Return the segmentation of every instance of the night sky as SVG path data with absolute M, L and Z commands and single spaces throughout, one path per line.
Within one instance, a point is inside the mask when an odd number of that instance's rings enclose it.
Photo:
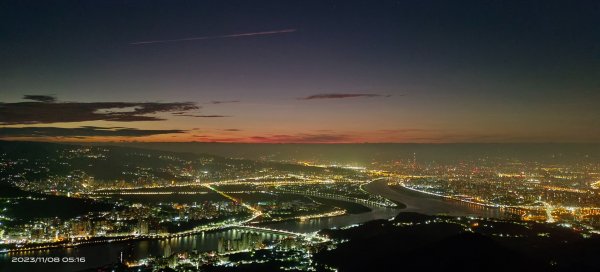
M 369 142 L 600 142 L 600 1 L 330 1 L 147 1 L 0 1 L 0 139 L 56 141 L 155 141 L 340 143 Z

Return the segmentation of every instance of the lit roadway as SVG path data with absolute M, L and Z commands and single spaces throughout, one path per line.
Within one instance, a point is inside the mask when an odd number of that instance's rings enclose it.
M 232 201 L 239 204 L 253 212 L 253 216 L 248 219 L 243 221 L 237 222 L 238 226 L 240 224 L 247 223 L 257 218 L 262 215 L 262 212 L 254 208 L 247 204 L 243 203 L 239 200 L 213 187 L 209 184 L 204 184 L 203 186 L 215 192 Z
M 555 220 L 552 215 L 553 207 L 553 206 L 546 202 L 540 200 L 535 203 L 541 203 L 545 208 L 547 218 L 546 222 L 549 223 L 554 223 L 555 221 Z
M 324 193 L 316 191 L 297 190 L 289 189 L 283 189 L 278 186 L 275 186 L 276 189 L 282 192 L 295 194 L 309 196 L 314 196 L 326 198 L 331 199 L 347 201 L 356 203 L 363 204 L 380 207 L 396 207 L 397 205 L 387 199 L 383 198 L 382 202 L 373 201 L 371 200 L 345 196 L 331 193 Z M 362 187 L 363 184 L 360 185 L 360 190 L 366 192 Z M 363 183 L 367 184 L 368 182 Z
M 208 184 L 204 184 L 203 186 L 213 191 L 234 202 L 238 203 L 252 212 L 252 216 L 246 219 L 239 221 L 232 220 L 200 226 L 193 229 L 175 233 L 151 235 L 120 235 L 101 237 L 97 237 L 98 239 L 92 240 L 82 237 L 67 243 L 62 242 L 36 246 L 32 245 L 25 247 L 7 250 L 1 250 L 0 253 L 4 253 L 45 249 L 63 247 L 69 247 L 81 245 L 91 244 L 116 242 L 140 239 L 161 239 L 185 236 L 206 231 L 230 228 L 242 228 L 260 231 L 276 233 L 298 237 L 302 237 L 307 240 L 317 240 L 317 242 L 325 242 L 330 240 L 315 233 L 299 233 L 282 230 L 245 225 L 262 215 L 262 212 L 217 189 Z
M 207 184 L 212 185 L 283 185 L 306 184 L 325 184 L 339 182 L 325 179 L 313 179 L 298 175 L 280 176 L 275 176 L 267 175 L 263 176 L 251 177 L 226 180 L 204 183 L 194 182 L 171 184 L 151 185 L 127 187 L 106 187 L 94 189 L 84 194 L 88 194 L 92 195 L 97 194 L 102 194 L 101 192 L 112 191 L 119 191 L 117 192 L 109 192 L 103 194 L 116 194 L 120 192 L 125 191 L 141 189 L 172 188 L 195 186 L 203 186 Z M 347 183 L 364 183 L 364 181 L 356 180 L 346 180 Z M 288 181 L 289 176 L 295 178 L 302 180 L 301 182 L 295 181 Z M 275 181 L 264 181 L 266 180 L 277 180 Z

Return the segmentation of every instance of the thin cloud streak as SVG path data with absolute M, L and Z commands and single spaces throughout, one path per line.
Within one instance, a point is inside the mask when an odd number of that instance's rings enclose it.
M 220 118 L 231 117 L 233 116 L 227 115 L 201 115 L 185 114 L 181 114 L 177 116 L 187 117 L 204 118 Z
M 306 100 L 327 99 L 335 99 L 352 98 L 363 97 L 367 98 L 376 97 L 389 97 L 392 95 L 386 95 L 371 93 L 328 93 L 324 94 L 316 94 L 301 98 L 297 98 L 300 100 Z
M 203 137 L 203 141 L 210 142 L 239 143 L 346 143 L 363 142 L 363 140 L 359 138 L 345 134 L 327 133 L 300 133 L 296 134 L 272 134 L 251 136 L 229 137 L 222 137 L 222 135 L 211 135 L 207 137 Z
M 216 101 L 212 101 L 207 104 L 221 104 L 238 103 L 242 101 L 238 100 L 222 100 L 224 101 L 214 100 Z
M 160 40 L 144 41 L 128 43 L 131 45 L 141 45 L 163 43 L 184 42 L 188 41 L 207 40 L 215 39 L 234 38 L 253 36 L 258 36 L 280 34 L 296 32 L 296 29 L 285 29 L 279 30 L 256 32 L 242 33 L 225 35 L 213 36 L 191 37 L 189 38 Z
M 180 133 L 185 133 L 186 130 L 173 129 L 163 130 L 153 130 L 117 127 L 105 127 L 84 126 L 80 127 L 74 128 L 50 127 L 0 127 L 0 139 L 5 138 L 18 137 L 16 138 L 25 137 L 35 138 L 54 137 L 96 137 L 139 137 L 156 135 Z
M 31 100 L 41 102 L 51 103 L 52 102 L 56 102 L 56 97 L 49 95 L 25 95 L 24 94 L 23 99 L 27 100 Z

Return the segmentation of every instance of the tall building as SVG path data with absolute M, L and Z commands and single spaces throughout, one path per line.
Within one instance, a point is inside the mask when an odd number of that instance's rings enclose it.
M 139 234 L 144 235 L 149 234 L 149 222 L 145 220 L 141 220 L 140 219 L 138 228 L 139 230 Z

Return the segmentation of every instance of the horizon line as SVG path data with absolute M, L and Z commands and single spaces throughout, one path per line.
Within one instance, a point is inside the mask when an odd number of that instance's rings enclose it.
M 47 141 L 25 140 L 12 140 L 0 139 L 0 142 L 25 142 L 67 144 L 245 144 L 249 145 L 252 144 L 275 145 L 281 144 L 310 145 L 352 145 L 375 144 L 408 144 L 423 145 L 468 144 L 488 144 L 492 145 L 515 144 L 577 144 L 600 145 L 600 142 L 235 142 L 213 141 Z

